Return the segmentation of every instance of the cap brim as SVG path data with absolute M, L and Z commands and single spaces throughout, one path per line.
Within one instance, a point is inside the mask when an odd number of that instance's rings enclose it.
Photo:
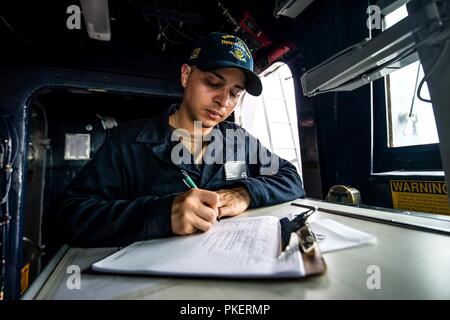
M 245 90 L 250 94 L 254 96 L 259 96 L 262 91 L 262 84 L 260 79 L 255 73 L 244 67 L 238 64 L 223 60 L 218 60 L 214 61 L 204 61 L 196 63 L 195 64 L 199 69 L 203 71 L 207 71 L 224 68 L 237 68 L 243 71 L 246 79 Z

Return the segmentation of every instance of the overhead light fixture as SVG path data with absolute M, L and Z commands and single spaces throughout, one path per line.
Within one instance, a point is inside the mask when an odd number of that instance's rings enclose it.
M 104 41 L 108 41 L 111 39 L 110 20 L 108 2 L 108 0 L 80 0 L 82 10 L 85 22 L 89 37 L 93 39 Z
M 277 0 L 276 3 L 274 13 L 277 18 L 282 15 L 285 16 L 292 18 L 295 18 L 311 4 L 314 0 Z

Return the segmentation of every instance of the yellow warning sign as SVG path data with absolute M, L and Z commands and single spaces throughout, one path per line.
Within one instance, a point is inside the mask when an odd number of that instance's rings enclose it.
M 401 180 L 391 180 L 390 185 L 393 203 L 393 207 L 396 209 L 416 211 L 440 214 L 450 215 L 450 209 L 448 195 L 448 189 L 446 183 L 442 181 L 423 181 Z
M 28 263 L 21 269 L 20 288 L 20 293 L 21 295 L 28 289 L 29 285 L 29 279 L 30 263 Z

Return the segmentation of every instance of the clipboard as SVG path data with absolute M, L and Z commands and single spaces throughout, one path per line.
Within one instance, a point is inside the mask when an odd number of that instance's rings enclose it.
M 288 249 L 289 244 L 292 233 L 296 234 L 298 241 L 298 249 L 301 254 L 305 271 L 305 277 L 320 275 L 326 272 L 326 264 L 317 242 L 318 242 L 319 236 L 315 235 L 310 226 L 307 219 L 317 210 L 317 207 L 304 205 L 295 204 L 309 210 L 303 212 L 291 220 L 284 218 L 280 219 L 282 252 Z
M 209 232 L 190 235 L 141 241 L 136 242 L 93 264 L 92 269 L 98 272 L 166 276 L 248 279 L 303 278 L 313 275 L 320 274 L 325 271 L 325 265 L 318 246 L 315 245 L 315 239 L 310 246 L 309 224 L 302 224 L 302 228 L 295 228 L 301 219 L 297 217 L 292 221 L 288 219 L 281 221 L 275 216 L 258 216 L 232 219 L 223 219 Z M 292 240 L 290 248 L 280 255 L 282 247 L 280 239 L 280 234 L 289 236 Z M 289 226 L 290 231 L 281 233 L 281 226 Z M 299 237 L 295 237 L 294 233 L 298 233 Z

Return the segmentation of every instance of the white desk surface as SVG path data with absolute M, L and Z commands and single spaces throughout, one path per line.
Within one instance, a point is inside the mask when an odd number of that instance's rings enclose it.
M 377 243 L 324 254 L 328 270 L 324 275 L 300 280 L 247 280 L 199 279 L 143 276 L 131 276 L 96 274 L 90 271 L 90 265 L 115 251 L 115 248 L 101 248 L 89 249 L 69 248 L 62 256 L 54 268 L 49 267 L 37 278 L 23 298 L 27 299 L 185 299 L 189 300 L 202 299 L 214 300 L 291 299 L 450 299 L 450 236 L 357 219 L 318 211 L 310 219 L 329 218 L 346 225 L 371 234 L 377 237 Z M 299 203 L 315 205 L 324 208 L 351 211 L 357 214 L 387 218 L 409 220 L 414 223 L 421 219 L 388 212 L 344 206 L 311 200 L 295 200 Z M 293 213 L 298 213 L 299 209 L 289 203 L 247 211 L 243 216 L 273 215 L 281 217 Z M 66 272 L 68 265 L 78 265 L 81 269 L 81 289 L 68 290 L 66 283 L 69 276 Z M 368 272 L 368 268 L 374 265 L 380 267 L 381 289 L 368 289 L 367 284 L 368 279 L 372 274 Z M 440 226 L 450 229 L 450 221 L 439 221 Z

